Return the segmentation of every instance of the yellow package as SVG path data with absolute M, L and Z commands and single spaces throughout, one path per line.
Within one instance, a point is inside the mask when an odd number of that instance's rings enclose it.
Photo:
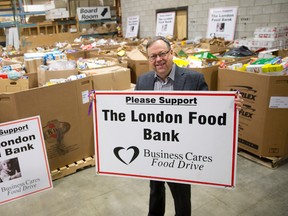
M 117 55 L 121 57 L 122 57 L 127 53 L 123 50 L 121 50 L 117 52 Z
M 283 71 L 283 65 L 277 65 L 279 64 L 274 65 L 270 64 L 267 64 L 262 67 L 262 71 L 263 73 L 274 72 L 279 72 Z
M 174 58 L 173 61 L 177 66 L 182 67 L 187 67 L 189 65 L 189 61 L 184 59 L 176 58 Z

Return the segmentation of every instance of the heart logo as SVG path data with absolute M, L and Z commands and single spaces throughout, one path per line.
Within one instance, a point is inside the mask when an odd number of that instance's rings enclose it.
M 131 163 L 138 157 L 139 153 L 139 149 L 135 146 L 129 146 L 131 147 L 127 148 L 126 152 L 124 152 L 121 150 L 126 150 L 125 149 L 124 147 L 118 147 L 114 148 L 114 155 L 123 163 L 127 165 Z M 129 150 L 133 150 L 133 154 L 130 160 L 130 162 L 125 162 L 125 160 L 120 156 L 119 152 L 120 154 L 120 150 L 121 151 L 123 156 L 123 152 L 124 153 L 126 153 L 126 155 Z

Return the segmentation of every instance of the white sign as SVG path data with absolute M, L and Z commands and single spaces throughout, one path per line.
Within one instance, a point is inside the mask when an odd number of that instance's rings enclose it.
M 132 38 L 137 37 L 139 28 L 139 16 L 134 16 L 130 17 L 127 17 L 127 22 L 126 33 L 125 37 L 128 38 Z
M 156 34 L 156 36 L 165 36 L 163 37 L 169 36 L 173 36 L 174 34 L 175 16 L 175 12 L 167 12 L 163 13 L 158 13 L 157 16 Z
M 270 108 L 284 108 L 284 109 L 286 108 L 287 110 L 288 106 L 288 97 L 286 96 L 281 96 L 283 97 L 277 96 L 274 96 L 270 97 L 269 109 Z
M 100 7 L 85 7 L 77 8 L 77 13 L 78 19 L 79 21 L 92 20 L 106 19 L 110 19 L 111 18 L 110 7 L 108 6 L 104 6 Z
M 208 23 L 207 34 L 207 38 L 220 37 L 224 38 L 226 40 L 234 40 L 234 36 L 237 17 L 237 7 L 228 7 L 226 8 L 212 8 L 209 10 Z
M 53 189 L 48 161 L 47 158 L 40 117 L 33 117 L 0 124 L 0 201 L 0 205 L 23 197 L 29 195 L 49 189 Z
M 99 174 L 151 179 L 166 181 L 208 185 L 229 188 L 235 187 L 235 179 L 237 151 L 238 113 L 234 102 L 235 92 L 200 92 L 186 91 L 160 92 L 141 91 L 125 92 L 112 92 L 99 91 L 95 92 L 94 112 L 96 172 Z

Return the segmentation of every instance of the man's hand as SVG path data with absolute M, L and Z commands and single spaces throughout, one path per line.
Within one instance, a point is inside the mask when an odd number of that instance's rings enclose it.
M 238 112 L 239 111 L 242 109 L 244 100 L 243 99 L 241 94 L 238 90 L 236 94 L 237 95 L 237 99 L 236 97 L 235 101 Z

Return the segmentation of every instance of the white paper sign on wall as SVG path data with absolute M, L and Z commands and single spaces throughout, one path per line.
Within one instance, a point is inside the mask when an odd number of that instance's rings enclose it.
M 158 13 L 157 15 L 156 32 L 156 36 L 162 36 L 166 37 L 169 36 L 173 36 L 174 34 L 175 16 L 175 12 L 166 12 L 162 13 Z
M 126 33 L 125 37 L 128 38 L 133 38 L 138 36 L 139 24 L 139 16 L 134 16 L 130 17 L 127 17 L 127 22 Z
M 237 17 L 237 12 L 238 8 L 236 7 L 226 7 L 224 8 L 210 8 L 209 10 L 208 23 L 207 34 L 207 38 L 219 37 L 223 37 L 226 40 L 234 40 L 235 29 Z

